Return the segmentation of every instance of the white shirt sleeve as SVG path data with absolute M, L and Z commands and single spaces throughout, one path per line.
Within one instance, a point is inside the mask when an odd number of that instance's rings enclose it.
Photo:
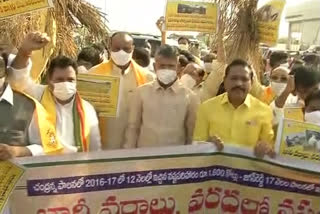
M 45 155 L 44 150 L 42 146 L 41 138 L 38 124 L 36 116 L 36 112 L 34 112 L 33 117 L 30 123 L 28 130 L 29 141 L 31 145 L 27 146 L 28 150 L 29 149 L 32 154 L 32 156 L 36 156 Z
M 32 62 L 30 59 L 27 67 L 22 69 L 15 69 L 11 67 L 12 63 L 15 58 L 15 55 L 10 54 L 8 58 L 8 71 L 9 75 L 8 77 L 10 85 L 15 89 L 22 91 L 40 101 L 44 91 L 44 89 L 46 86 L 35 83 L 32 79 L 30 75 L 30 74 L 32 67 Z
M 101 149 L 101 138 L 100 134 L 99 123 L 98 119 L 97 114 L 93 106 L 88 102 L 84 100 L 85 109 L 87 110 L 88 118 L 90 118 L 90 121 L 88 121 L 90 125 L 90 142 L 89 151 L 100 151 Z

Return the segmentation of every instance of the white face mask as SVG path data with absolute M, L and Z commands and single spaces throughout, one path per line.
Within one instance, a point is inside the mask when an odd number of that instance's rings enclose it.
M 180 80 L 183 85 L 188 88 L 191 89 L 196 85 L 196 81 L 188 74 L 186 74 L 182 76 Z
M 69 99 L 73 96 L 74 96 L 77 90 L 76 87 L 76 83 L 68 82 L 62 82 L 60 83 L 56 83 L 54 84 L 54 88 L 53 93 L 56 98 L 62 101 L 65 101 Z
M 133 52 L 129 53 L 128 53 L 123 50 L 121 50 L 117 52 L 111 52 L 111 58 L 115 64 L 119 66 L 123 66 L 127 64 L 131 61 Z
M 177 72 L 175 70 L 165 69 L 161 69 L 157 71 L 156 70 L 158 80 L 162 83 L 166 85 L 167 85 L 175 81 L 177 77 Z
M 286 83 L 281 83 L 273 82 L 272 80 L 271 85 L 272 91 L 278 96 L 280 96 L 283 92 L 285 89 L 287 85 Z
M 211 73 L 211 72 L 213 69 L 213 64 L 211 63 L 204 63 L 204 68 L 206 73 Z
M 306 122 L 316 124 L 320 126 L 320 111 L 313 111 L 315 112 L 305 113 L 305 120 Z
M 179 49 L 188 51 L 189 49 L 189 45 L 187 44 L 179 44 Z
M 1 77 L 3 78 L 0 78 L 0 87 L 1 89 L 4 85 L 5 81 L 5 77 Z

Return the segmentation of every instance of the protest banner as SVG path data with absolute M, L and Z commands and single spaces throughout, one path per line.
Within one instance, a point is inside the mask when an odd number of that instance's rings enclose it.
M 119 77 L 88 74 L 79 74 L 77 80 L 77 88 L 82 98 L 86 100 L 92 104 L 95 108 L 98 113 L 100 117 L 116 117 L 118 112 L 118 106 L 120 98 L 119 97 L 120 83 L 120 79 Z
M 260 43 L 268 44 L 268 45 L 272 46 L 276 44 L 278 39 L 278 35 L 281 18 L 281 15 L 283 11 L 286 1 L 284 0 L 270 0 L 270 1 L 260 8 L 259 8 L 257 12 L 258 20 L 258 25 L 259 39 Z
M 276 142 L 278 150 L 277 152 L 281 155 L 296 159 L 310 161 L 316 161 L 319 165 L 320 161 L 320 127 L 314 124 L 306 123 L 302 121 L 285 119 L 279 123 L 278 131 L 277 142 Z
M 12 16 L 29 12 L 50 7 L 53 7 L 53 3 L 52 0 L 0 0 L 0 19 L 6 18 Z
M 0 213 L 2 213 L 5 206 L 8 200 L 8 199 L 15 187 L 20 178 L 23 176 L 24 170 L 23 168 L 9 161 L 0 161 Z
M 26 174 L 18 185 L 11 198 L 11 214 L 29 213 L 44 214 L 49 213 L 80 214 L 117 214 L 148 214 L 226 213 L 241 213 L 245 214 L 264 213 L 320 213 L 320 165 L 315 163 L 305 164 L 300 162 L 294 163 L 280 157 L 274 160 L 268 159 L 256 159 L 251 155 L 254 151 L 226 146 L 223 153 L 216 152 L 214 146 L 210 144 L 203 145 L 158 148 L 148 149 L 126 150 L 80 154 L 50 158 L 46 157 L 24 158 L 18 161 L 28 168 Z
M 212 33 L 216 32 L 217 21 L 218 7 L 216 3 L 203 2 L 199 1 L 190 1 L 172 0 L 168 0 L 167 2 L 165 19 L 166 17 L 165 26 L 167 31 L 192 31 L 199 32 Z

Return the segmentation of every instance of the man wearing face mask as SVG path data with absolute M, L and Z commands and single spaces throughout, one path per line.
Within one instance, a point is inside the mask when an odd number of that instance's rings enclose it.
M 94 67 L 90 71 L 91 73 L 101 75 L 112 76 L 116 76 L 120 77 L 120 88 L 119 113 L 117 118 L 100 118 L 102 133 L 102 140 L 105 149 L 119 149 L 123 145 L 125 138 L 125 132 L 128 122 L 128 112 L 133 92 L 137 87 L 146 83 L 154 79 L 154 74 L 138 65 L 132 58 L 133 50 L 134 52 L 133 38 L 128 33 L 122 32 L 117 32 L 112 35 L 110 39 L 110 43 L 111 59 L 107 62 Z
M 0 131 L 0 161 L 17 157 L 30 156 L 34 156 L 46 154 L 58 154 L 62 149 L 62 147 L 56 139 L 56 136 L 54 126 L 47 120 L 48 114 L 38 102 L 27 96 L 12 89 L 9 83 L 6 82 L 7 78 L 6 63 L 7 57 L 3 55 L 0 58 Z
M 222 150 L 225 143 L 234 144 L 245 147 L 252 148 L 256 157 L 262 157 L 265 155 L 274 156 L 273 143 L 273 138 L 274 134 L 272 128 L 272 112 L 270 107 L 248 94 L 251 88 L 253 77 L 253 72 L 250 66 L 244 60 L 234 60 L 226 69 L 226 73 L 224 81 L 225 93 L 209 100 L 200 105 L 197 116 L 197 120 L 194 135 L 194 142 L 212 142 L 217 146 L 218 150 Z
M 204 64 L 204 68 L 206 73 L 209 74 L 213 71 L 213 61 L 217 59 L 215 58 L 217 58 L 215 54 L 211 53 L 203 57 Z
M 29 33 L 26 37 L 16 57 L 11 66 L 13 70 L 11 80 L 18 89 L 27 93 L 40 101 L 49 114 L 51 123 L 55 125 L 58 138 L 64 148 L 63 153 L 86 152 L 100 150 L 101 144 L 98 120 L 94 108 L 86 101 L 82 99 L 77 92 L 76 86 L 77 64 L 74 60 L 64 56 L 59 56 L 52 60 L 47 71 L 47 79 L 48 85 L 40 85 L 33 82 L 30 77 L 28 66 L 32 51 L 43 48 L 49 39 L 45 35 L 37 33 Z
M 155 68 L 157 80 L 139 87 L 135 92 L 130 110 L 128 126 L 126 134 L 126 141 L 124 148 L 156 147 L 191 144 L 192 137 L 197 107 L 199 103 L 199 100 L 194 93 L 181 84 L 177 77 L 178 53 L 177 49 L 168 45 L 162 45 L 156 54 L 155 61 Z

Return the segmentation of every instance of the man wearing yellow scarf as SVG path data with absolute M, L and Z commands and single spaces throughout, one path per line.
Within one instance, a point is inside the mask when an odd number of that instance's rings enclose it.
M 1 56 L 0 59 L 0 160 L 5 160 L 16 157 L 30 156 L 34 156 L 46 154 L 56 154 L 62 151 L 63 147 L 59 143 L 56 138 L 55 129 L 53 125 L 48 120 L 48 114 L 39 103 L 28 96 L 19 92 L 12 90 L 10 84 L 6 83 L 7 77 L 6 67 L 7 61 L 7 56 Z
M 55 126 L 58 139 L 64 147 L 63 153 L 86 152 L 100 150 L 101 144 L 99 128 L 97 116 L 93 107 L 86 101 L 82 99 L 77 92 L 76 87 L 77 63 L 73 60 L 64 56 L 59 56 L 50 63 L 47 73 L 48 86 L 36 84 L 31 80 L 28 67 L 30 63 L 30 58 L 32 51 L 40 49 L 46 45 L 49 40 L 45 34 L 37 33 L 29 33 L 25 39 L 20 49 L 11 66 L 12 72 L 11 81 L 16 88 L 25 92 L 39 100 L 50 116 L 50 120 Z
M 116 76 L 120 77 L 120 95 L 119 102 L 118 117 L 114 118 L 100 118 L 100 122 L 102 141 L 104 149 L 120 149 L 125 140 L 125 133 L 128 123 L 128 116 L 129 108 L 134 90 L 139 86 L 151 81 L 155 78 L 154 74 L 146 70 L 137 64 L 132 58 L 132 54 L 134 49 L 133 38 L 128 33 L 122 32 L 116 32 L 111 36 L 110 43 L 111 59 L 107 62 L 103 63 L 92 68 L 89 72 L 100 75 L 111 76 Z

